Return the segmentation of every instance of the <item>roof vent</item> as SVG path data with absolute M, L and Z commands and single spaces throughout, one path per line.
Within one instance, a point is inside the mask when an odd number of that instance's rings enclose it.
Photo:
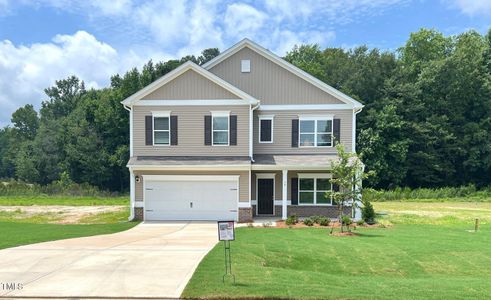
M 244 73 L 250 73 L 250 60 L 241 60 L 241 72 Z

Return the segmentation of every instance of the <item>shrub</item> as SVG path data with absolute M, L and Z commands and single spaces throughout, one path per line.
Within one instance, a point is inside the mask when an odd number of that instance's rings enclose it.
M 359 220 L 355 223 L 359 226 L 362 226 L 365 222 L 362 218 L 361 220 Z
M 330 222 L 330 219 L 326 217 L 319 217 L 318 222 L 319 225 L 322 226 L 329 226 Z
M 310 218 L 314 223 L 319 224 L 320 220 L 322 217 L 317 215 L 313 215 L 315 216 L 311 216 Z
M 314 225 L 314 221 L 310 218 L 307 218 L 303 220 L 303 223 L 307 226 L 312 226 Z
M 298 223 L 298 217 L 296 215 L 292 215 L 288 217 L 285 222 L 286 225 L 294 225 Z
M 362 214 L 362 220 L 366 222 L 368 224 L 374 224 L 375 222 L 375 213 L 374 209 L 372 205 L 369 201 L 365 200 L 363 203 Z
M 353 221 L 350 216 L 346 215 L 343 215 L 341 219 L 343 225 L 350 226 L 353 222 Z

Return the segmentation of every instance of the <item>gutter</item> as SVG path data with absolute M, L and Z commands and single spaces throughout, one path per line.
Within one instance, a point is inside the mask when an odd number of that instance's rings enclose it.
M 252 104 L 250 104 L 249 123 L 249 155 L 252 163 L 253 161 L 254 163 L 253 154 L 253 112 L 260 106 L 260 102 L 259 99 L 257 103 L 253 108 Z

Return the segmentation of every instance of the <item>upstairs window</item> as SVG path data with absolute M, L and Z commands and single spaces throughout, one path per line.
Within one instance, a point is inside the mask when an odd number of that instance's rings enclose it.
M 332 118 L 300 118 L 299 139 L 299 145 L 302 147 L 331 147 L 333 144 L 333 125 Z
M 230 127 L 229 120 L 230 118 L 229 113 L 212 113 L 212 145 L 217 146 L 229 146 L 229 136 L 230 132 L 229 131 Z
M 153 144 L 156 145 L 170 145 L 170 118 L 168 114 L 153 114 Z
M 273 143 L 273 116 L 260 116 L 259 119 L 259 143 Z

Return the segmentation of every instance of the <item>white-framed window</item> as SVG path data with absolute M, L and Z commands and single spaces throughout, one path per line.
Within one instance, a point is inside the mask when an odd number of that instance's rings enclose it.
M 332 116 L 320 116 L 318 117 L 300 117 L 299 122 L 299 147 L 333 147 L 333 120 Z
M 152 112 L 153 122 L 153 146 L 166 146 L 170 145 L 170 112 Z
M 332 191 L 332 185 L 330 182 L 331 174 L 299 174 L 298 191 L 298 205 L 332 205 L 332 198 L 327 196 L 325 192 Z
M 274 116 L 270 115 L 264 116 L 259 116 L 259 143 L 273 143 L 273 134 L 274 120 Z
M 230 124 L 230 112 L 212 112 L 212 146 L 229 146 Z

